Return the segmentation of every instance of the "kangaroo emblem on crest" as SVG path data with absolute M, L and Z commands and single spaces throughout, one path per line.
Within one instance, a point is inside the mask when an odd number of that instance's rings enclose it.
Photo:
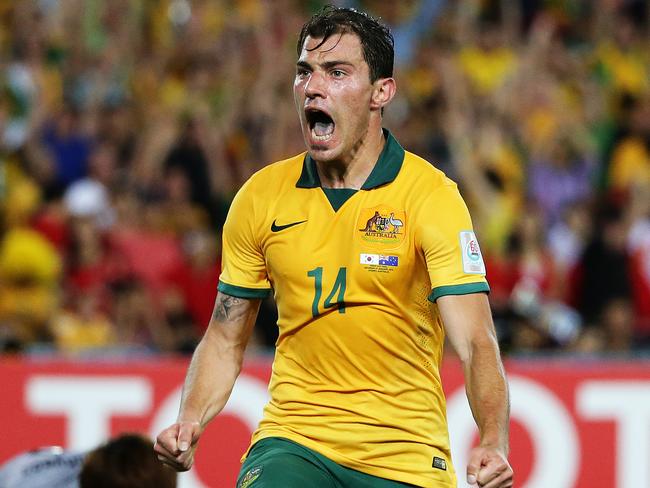
M 381 217 L 380 213 L 376 210 L 374 214 L 367 222 L 365 228 L 361 229 L 358 230 L 366 232 L 372 230 L 373 226 L 376 226 L 378 222 Z

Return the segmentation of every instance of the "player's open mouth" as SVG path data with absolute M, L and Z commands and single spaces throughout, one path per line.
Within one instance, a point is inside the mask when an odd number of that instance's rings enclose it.
M 307 109 L 305 113 L 306 115 L 306 119 L 309 125 L 312 138 L 317 141 L 327 141 L 332 137 L 335 128 L 335 124 L 332 118 L 324 111 L 317 109 Z

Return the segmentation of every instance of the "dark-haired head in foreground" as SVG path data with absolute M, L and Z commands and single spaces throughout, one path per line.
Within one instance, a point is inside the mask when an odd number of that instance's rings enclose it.
M 177 475 L 174 471 L 161 464 L 153 451 L 153 442 L 146 437 L 136 434 L 124 434 L 91 451 L 84 462 L 80 475 L 80 488 L 175 488 Z

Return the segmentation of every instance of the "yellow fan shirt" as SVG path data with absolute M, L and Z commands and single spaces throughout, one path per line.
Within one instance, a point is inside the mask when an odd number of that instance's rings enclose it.
M 306 153 L 265 167 L 248 180 L 234 199 L 223 231 L 223 268 L 219 285 L 220 292 L 244 298 L 261 298 L 272 292 L 277 303 L 279 332 L 270 384 L 271 397 L 251 444 L 265 437 L 288 438 L 320 453 L 339 464 L 376 476 L 430 488 L 457 486 L 451 461 L 444 399 L 439 372 L 445 333 L 434 301 L 442 295 L 488 292 L 483 261 L 466 207 L 454 183 L 425 160 L 404 150 L 390 133 L 385 130 L 386 144 L 373 170 L 360 190 L 322 189 L 314 162 Z

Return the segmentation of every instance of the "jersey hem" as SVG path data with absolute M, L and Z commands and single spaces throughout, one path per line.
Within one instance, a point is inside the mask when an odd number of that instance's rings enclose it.
M 219 281 L 218 287 L 218 291 L 235 297 L 242 298 L 265 298 L 269 296 L 271 291 L 270 289 L 259 289 L 243 287 L 229 284 Z
M 463 295 L 477 293 L 490 293 L 490 286 L 485 282 L 479 282 L 477 283 L 471 283 L 455 285 L 442 286 L 434 288 L 428 297 L 429 301 L 434 302 L 440 297 L 450 295 Z

